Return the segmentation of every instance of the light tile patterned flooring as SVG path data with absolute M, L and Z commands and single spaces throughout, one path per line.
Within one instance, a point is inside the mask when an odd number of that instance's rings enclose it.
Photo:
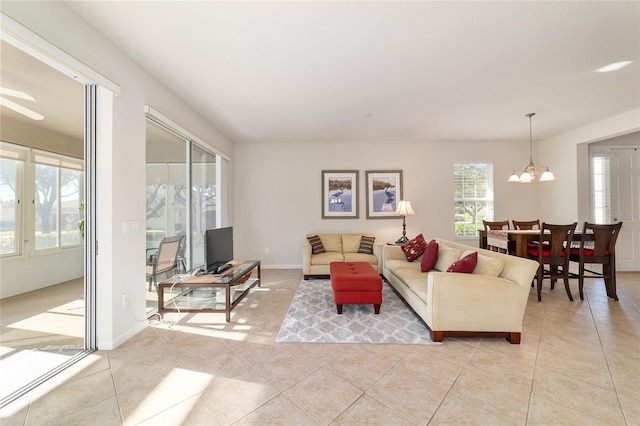
M 323 425 L 363 424 L 372 425 L 540 425 L 640 425 L 640 273 L 619 273 L 618 284 L 619 302 L 607 300 L 602 280 L 587 280 L 585 302 L 578 301 L 576 281 L 571 280 L 575 301 L 570 303 L 561 284 L 551 293 L 546 282 L 542 302 L 538 303 L 533 288 L 528 302 L 521 345 L 511 345 L 502 339 L 446 339 L 442 346 L 315 344 L 276 344 L 275 337 L 302 275 L 300 270 L 263 270 L 263 287 L 255 289 L 233 313 L 231 323 L 224 323 L 224 314 L 187 314 L 173 327 L 156 322 L 117 349 L 95 353 L 0 411 L 1 425 L 219 425 L 242 424 Z

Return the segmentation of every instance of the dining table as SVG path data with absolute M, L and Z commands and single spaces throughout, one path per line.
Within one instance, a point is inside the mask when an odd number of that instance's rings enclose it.
M 540 230 L 508 230 L 479 230 L 479 247 L 492 249 L 517 256 L 527 258 L 527 253 L 528 243 L 539 240 L 540 238 Z M 582 237 L 582 232 L 577 229 L 574 233 L 572 242 L 579 243 Z M 588 241 L 593 239 L 593 234 L 586 234 L 585 239 Z
M 527 249 L 530 242 L 541 240 L 540 230 L 479 230 L 479 247 L 508 254 L 526 258 L 528 257 Z M 610 278 L 604 278 L 607 296 L 612 298 L 618 300 L 616 288 L 616 275 L 615 258 L 611 263 L 611 269 Z M 582 230 L 576 230 L 573 235 L 571 247 L 579 248 L 584 234 L 585 246 L 589 247 L 591 242 L 595 241 L 595 234 L 591 232 L 584 233 Z M 579 274 L 570 272 L 570 278 L 580 278 Z M 588 272 L 595 273 L 596 271 L 584 269 Z M 545 235 L 542 235 L 542 240 L 545 241 Z M 594 277 L 599 275 L 592 275 L 589 277 Z

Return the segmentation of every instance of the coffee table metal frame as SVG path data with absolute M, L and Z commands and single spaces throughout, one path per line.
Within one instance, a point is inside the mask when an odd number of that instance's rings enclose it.
M 157 288 L 158 296 L 158 313 L 162 315 L 167 312 L 187 312 L 226 313 L 226 322 L 230 322 L 230 313 L 255 285 L 260 286 L 261 270 L 260 261 L 231 261 L 233 267 L 219 275 L 201 274 L 182 280 L 179 275 L 158 284 Z M 191 307 L 186 307 L 182 308 L 165 306 L 164 293 L 166 289 L 175 289 L 177 288 L 184 290 L 210 288 L 221 288 L 225 290 L 225 297 L 224 308 L 218 308 L 218 302 L 214 303 L 214 307 L 203 307 L 199 308 Z M 240 289 L 232 298 L 231 291 L 235 287 Z M 257 270 L 257 276 L 253 278 L 253 272 Z

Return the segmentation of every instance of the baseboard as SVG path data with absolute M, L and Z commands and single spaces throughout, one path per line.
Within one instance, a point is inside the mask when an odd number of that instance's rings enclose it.
M 118 336 L 114 339 L 106 339 L 102 340 L 98 339 L 97 345 L 99 350 L 112 350 L 116 348 L 143 330 L 148 327 L 148 320 L 143 322 L 137 322 L 132 328 L 128 330 L 124 333 Z
M 300 269 L 300 270 L 304 267 L 300 264 L 301 265 L 287 265 L 267 264 L 261 262 L 261 269 Z

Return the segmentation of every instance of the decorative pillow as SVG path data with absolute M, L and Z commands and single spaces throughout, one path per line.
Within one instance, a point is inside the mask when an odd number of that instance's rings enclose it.
M 325 253 L 325 250 L 321 240 L 320 239 L 318 235 L 314 235 L 312 236 L 308 236 L 307 238 L 312 248 L 312 253 L 314 254 L 318 254 Z
M 485 275 L 489 276 L 498 277 L 504 268 L 504 264 L 503 260 L 489 256 L 478 254 L 478 259 L 476 267 L 473 272 L 475 274 Z M 472 250 L 468 250 L 463 253 L 463 257 L 473 252 Z
M 406 243 L 401 246 L 401 248 L 405 254 L 407 261 L 412 262 L 420 256 L 425 251 L 427 244 L 422 234 L 419 234 L 418 236 Z
M 444 244 L 439 244 L 438 255 L 438 259 L 433 269 L 443 272 L 447 271 L 448 267 L 454 262 L 458 260 L 461 256 L 462 250 L 448 246 Z
M 369 254 L 373 254 L 373 246 L 375 239 L 375 237 L 367 236 L 362 236 L 360 241 L 360 245 L 358 251 L 358 253 Z
M 358 252 L 361 240 L 361 235 L 357 235 L 343 234 L 342 237 L 342 253 L 354 253 Z
M 438 244 L 434 238 L 428 244 L 423 254 L 421 261 L 421 272 L 428 272 L 433 269 L 438 259 Z
M 477 264 L 478 256 L 478 252 L 474 252 L 466 256 L 465 256 L 452 264 L 447 270 L 447 272 L 469 273 L 473 272 Z

